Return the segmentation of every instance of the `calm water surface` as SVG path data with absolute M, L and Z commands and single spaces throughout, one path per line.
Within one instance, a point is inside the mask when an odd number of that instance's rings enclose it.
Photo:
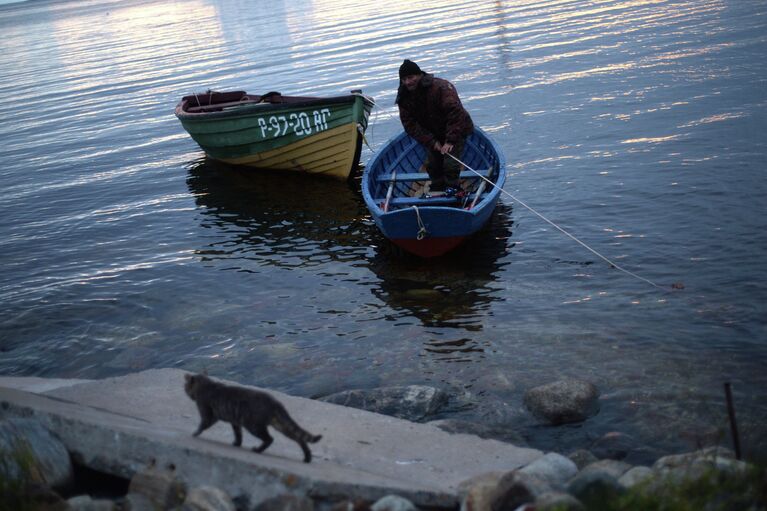
M 178 367 L 312 397 L 346 389 L 401 384 L 428 384 L 447 389 L 454 398 L 444 415 L 515 430 L 533 446 L 567 452 L 612 431 L 628 433 L 656 454 L 692 448 L 719 439 L 728 444 L 723 382 L 732 381 L 745 450 L 766 458 L 767 384 L 767 207 L 767 4 L 757 0 L 411 1 L 403 2 L 191 0 L 39 1 L 0 5 L 1 52 L 0 153 L 0 375 L 101 378 L 149 368 Z M 339 94 L 358 87 L 377 99 L 363 161 L 401 130 L 394 105 L 397 67 L 405 57 L 454 82 L 474 120 L 497 140 L 509 161 L 506 190 L 614 261 L 665 289 L 661 290 L 611 267 L 506 196 L 488 228 L 456 254 L 431 262 L 396 259 L 372 222 L 356 187 L 298 176 L 250 175 L 208 161 L 171 113 L 180 96 L 210 88 L 298 94 Z M 600 414 L 578 427 L 543 428 L 523 410 L 524 390 L 564 377 L 592 380 L 602 391 Z

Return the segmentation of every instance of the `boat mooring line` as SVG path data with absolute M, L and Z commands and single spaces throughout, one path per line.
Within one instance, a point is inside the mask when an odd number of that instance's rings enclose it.
M 475 174 L 495 188 L 512 199 L 573 240 L 589 251 L 609 264 L 613 267 L 631 276 L 647 283 L 665 292 L 669 292 L 669 290 L 653 282 L 622 267 L 609 259 L 595 250 L 537 211 L 513 195 L 497 185 L 487 178 L 466 164 L 450 153 L 445 153 L 464 167 Z

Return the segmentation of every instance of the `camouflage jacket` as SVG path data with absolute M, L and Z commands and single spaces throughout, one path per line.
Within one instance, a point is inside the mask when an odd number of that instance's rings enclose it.
M 431 74 L 424 74 L 416 90 L 412 93 L 403 85 L 399 86 L 396 102 L 399 108 L 400 119 L 406 132 L 425 146 L 431 147 L 436 139 L 441 143 L 449 142 L 453 144 L 465 138 L 472 133 L 474 127 L 473 122 L 468 112 L 464 109 L 453 84 L 446 80 L 436 77 Z

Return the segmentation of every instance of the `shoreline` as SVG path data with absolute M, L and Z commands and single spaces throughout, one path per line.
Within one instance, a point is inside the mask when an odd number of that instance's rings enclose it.
M 725 448 L 714 446 L 696 452 L 662 457 L 651 466 L 633 466 L 620 460 L 600 459 L 583 450 L 565 456 L 462 433 L 449 433 L 434 425 L 418 423 L 336 404 L 296 397 L 261 388 L 282 402 L 296 421 L 324 438 L 312 446 L 314 460 L 304 464 L 295 444 L 278 434 L 271 449 L 261 454 L 230 445 L 233 435 L 227 424 L 219 423 L 199 437 L 191 436 L 198 419 L 195 404 L 182 393 L 185 370 L 156 369 L 103 380 L 82 380 L 0 377 L 0 441 L 8 437 L 8 427 L 39 429 L 62 444 L 66 459 L 80 470 L 110 478 L 129 492 L 112 500 L 100 500 L 103 509 L 152 509 L 179 509 L 266 511 L 413 511 L 417 508 L 436 510 L 491 511 L 497 508 L 550 510 L 583 510 L 604 499 L 614 499 L 646 484 L 655 493 L 669 481 L 685 481 L 690 476 L 709 481 L 712 473 L 746 485 L 745 497 L 761 505 L 752 477 L 763 477 Z M 87 493 L 62 502 L 62 509 L 90 509 L 95 501 Z M 743 499 L 743 492 L 730 492 L 725 498 Z M 245 447 L 253 444 L 255 439 L 245 434 Z M 714 487 L 715 498 L 722 499 L 721 490 Z M 6 456 L 0 469 L 10 466 Z M 211 498 L 224 505 L 211 506 Z
M 174 369 L 149 370 L 120 377 L 88 381 L 0 378 L 0 399 L 3 417 L 35 417 L 51 430 L 89 468 L 128 478 L 150 464 L 177 467 L 178 475 L 192 484 L 216 483 L 230 494 L 247 494 L 252 502 L 283 494 L 310 494 L 317 498 L 328 499 L 340 494 L 370 501 L 395 492 L 419 506 L 447 508 L 458 504 L 457 487 L 464 481 L 481 473 L 513 470 L 542 457 L 542 452 L 476 436 L 447 433 L 436 427 L 333 404 L 267 391 L 283 403 L 295 420 L 324 439 L 313 446 L 314 462 L 305 465 L 296 444 L 277 434 L 273 446 L 262 455 L 231 446 L 232 434 L 228 424 L 218 423 L 198 438 L 191 437 L 199 419 L 195 405 L 183 392 L 183 371 Z M 262 481 L 269 490 L 260 489 L 255 493 L 248 488 L 253 479 Z M 254 439 L 246 434 L 244 446 L 254 445 Z

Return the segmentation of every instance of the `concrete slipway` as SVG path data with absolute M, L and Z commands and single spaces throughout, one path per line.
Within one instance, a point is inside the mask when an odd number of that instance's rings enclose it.
M 191 435 L 199 422 L 196 407 L 183 391 L 184 371 L 173 369 L 158 369 L 102 380 L 51 380 L 36 378 L 0 377 L 0 417 L 19 416 L 35 417 L 56 433 L 79 462 L 96 469 L 127 478 L 152 463 L 156 466 L 173 468 L 188 485 L 215 485 L 233 495 L 247 496 L 253 504 L 280 494 L 307 495 L 315 499 L 358 498 L 373 500 L 389 494 L 398 494 L 421 506 L 453 507 L 459 504 L 458 487 L 461 482 L 486 472 L 511 470 L 532 462 L 544 453 L 470 435 L 450 434 L 427 424 L 420 424 L 364 411 L 269 391 L 282 402 L 300 425 L 312 433 L 324 436 L 320 442 L 311 446 L 314 456 L 312 463 L 304 464 L 298 444 L 274 432 L 275 442 L 264 454 L 256 454 L 249 450 L 260 441 L 244 433 L 243 449 L 232 446 L 233 437 L 230 425 L 220 422 L 195 439 Z

